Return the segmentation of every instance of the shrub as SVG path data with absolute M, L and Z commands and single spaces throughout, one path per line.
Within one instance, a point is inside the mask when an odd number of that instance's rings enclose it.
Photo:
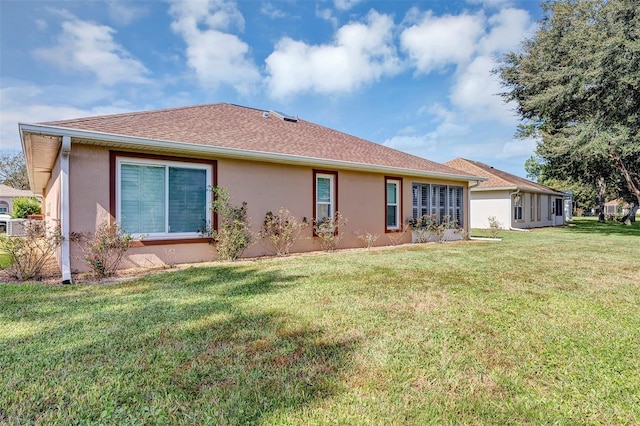
M 71 239 L 79 243 L 83 253 L 82 258 L 95 276 L 101 278 L 110 276 L 114 274 L 122 260 L 126 251 L 131 247 L 133 240 L 130 234 L 124 232 L 118 224 L 110 224 L 104 221 L 93 234 L 87 233 L 73 233 Z
M 24 235 L 20 236 L 9 237 L 5 234 L 0 234 L 0 251 L 4 252 L 9 264 L 7 270 L 10 276 L 20 281 L 41 278 L 42 270 L 46 264 L 54 255 L 63 240 L 59 224 L 49 225 L 45 221 L 39 220 L 27 220 L 24 224 Z
M 426 215 L 426 214 L 418 218 L 410 219 L 409 224 L 411 227 L 417 241 L 417 242 L 421 243 L 428 242 L 430 237 L 434 230 L 437 225 L 434 215 Z
M 304 220 L 300 221 L 287 210 L 281 207 L 277 216 L 271 212 L 267 212 L 260 231 L 258 235 L 265 244 L 266 247 L 272 251 L 278 256 L 287 256 L 292 246 L 299 238 L 301 233 L 308 225 Z
M 404 224 L 403 225 L 402 229 L 396 232 L 391 232 L 386 234 L 388 237 L 392 245 L 396 246 L 397 245 L 402 241 L 404 236 L 406 233 L 410 228 L 411 227 L 409 222 L 408 222 Z
M 488 217 L 489 229 L 489 237 L 492 238 L 497 238 L 499 234 L 499 233 L 503 228 L 503 224 L 497 220 L 498 219 L 494 216 L 490 216 Z
M 368 232 L 363 234 L 364 233 L 361 233 L 357 232 L 357 238 L 361 240 L 365 243 L 365 247 L 366 249 L 370 249 L 378 238 L 379 238 L 379 234 L 373 234 Z
M 319 239 L 322 250 L 331 252 L 335 250 L 342 239 L 344 235 L 343 228 L 348 221 L 340 212 L 336 211 L 333 218 L 314 219 L 313 229 L 315 234 Z
M 41 214 L 41 207 L 40 203 L 38 199 L 34 197 L 20 197 L 13 200 L 13 218 L 19 218 L 26 219 L 30 215 L 37 214 Z
M 230 197 L 226 188 L 218 187 L 212 187 L 213 198 L 211 210 L 218 215 L 218 230 L 210 230 L 219 258 L 223 260 L 233 261 L 240 257 L 243 251 L 251 244 L 252 236 L 250 229 L 250 222 L 247 216 L 247 203 L 244 201 L 240 207 L 232 205 Z
M 460 232 L 459 228 L 456 220 L 452 220 L 449 215 L 444 215 L 439 223 L 434 215 L 424 215 L 419 218 L 409 220 L 409 222 L 418 242 L 425 242 L 429 241 L 431 237 L 435 237 L 437 242 L 444 242 L 446 237 L 446 231 L 450 229 L 456 232 Z

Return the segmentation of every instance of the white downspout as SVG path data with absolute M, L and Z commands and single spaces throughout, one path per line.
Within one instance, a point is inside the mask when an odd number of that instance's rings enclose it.
M 61 203 L 61 231 L 63 239 L 61 250 L 61 262 L 62 284 L 72 284 L 70 264 L 70 243 L 69 239 L 70 235 L 69 216 L 70 207 L 69 202 L 69 158 L 71 147 L 71 140 L 70 136 L 62 136 L 61 158 L 60 169 L 61 187 L 60 191 Z
M 511 207 L 510 216 L 509 230 L 515 231 L 528 232 L 529 232 L 529 229 L 515 228 L 511 226 L 511 216 L 513 215 L 514 209 L 513 200 L 513 196 L 518 194 L 520 193 L 520 189 L 515 190 L 517 191 L 509 193 Z M 524 214 L 524 207 L 523 209 L 523 216 Z M 512 219 L 515 220 L 515 219 L 516 218 Z

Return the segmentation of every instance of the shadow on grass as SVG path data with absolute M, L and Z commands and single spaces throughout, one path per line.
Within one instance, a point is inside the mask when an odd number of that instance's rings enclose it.
M 568 224 L 565 228 L 566 231 L 574 233 L 581 233 L 626 236 L 636 236 L 640 237 L 640 222 L 637 221 L 629 225 L 615 221 L 610 221 L 603 223 L 598 222 L 596 218 L 574 218 L 573 223 Z
M 344 372 L 357 341 L 340 338 L 315 327 L 286 310 L 274 310 L 270 303 L 254 299 L 294 286 L 299 277 L 283 275 L 276 271 L 260 272 L 250 268 L 228 267 L 203 268 L 198 267 L 155 276 L 121 285 L 67 288 L 49 288 L 3 306 L 3 321 L 18 325 L 22 322 L 47 323 L 45 329 L 30 335 L 0 339 L 0 363 L 4 366 L 0 388 L 11 390 L 0 397 L 5 419 L 15 423 L 51 422 L 146 423 L 150 422 L 240 424 L 257 423 L 264 417 L 281 410 L 295 409 L 334 394 L 340 388 L 338 376 Z M 19 292 L 2 295 L 19 298 Z

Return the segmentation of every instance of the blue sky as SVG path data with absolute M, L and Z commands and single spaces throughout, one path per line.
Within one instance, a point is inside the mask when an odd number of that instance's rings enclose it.
M 531 36 L 541 12 L 538 1 L 494 0 L 369 1 L 353 0 L 309 1 L 297 0 L 257 1 L 196 0 L 191 2 L 110 0 L 106 1 L 34 1 L 0 0 L 0 141 L 2 150 L 21 150 L 17 122 L 33 123 L 52 120 L 208 103 L 227 102 L 269 110 L 277 110 L 441 163 L 459 156 L 483 162 L 524 177 L 524 162 L 534 151 L 535 141 L 513 139 L 519 118 L 496 94 L 502 90 L 491 70 L 502 53 L 519 49 L 522 39 Z

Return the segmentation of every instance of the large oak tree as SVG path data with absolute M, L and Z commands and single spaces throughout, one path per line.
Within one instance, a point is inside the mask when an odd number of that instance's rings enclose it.
M 640 202 L 640 3 L 636 0 L 550 0 L 543 3 L 543 16 L 539 23 L 539 28 L 533 37 L 524 41 L 521 52 L 506 53 L 497 71 L 507 91 L 501 95 L 507 101 L 514 101 L 523 122 L 519 130 L 520 136 L 537 137 L 539 141 L 536 153 L 550 166 L 557 169 L 557 177 L 567 176 L 580 181 L 593 180 L 594 173 L 599 174 L 600 181 L 617 182 L 625 187 L 620 190 L 634 196 L 636 207 Z

